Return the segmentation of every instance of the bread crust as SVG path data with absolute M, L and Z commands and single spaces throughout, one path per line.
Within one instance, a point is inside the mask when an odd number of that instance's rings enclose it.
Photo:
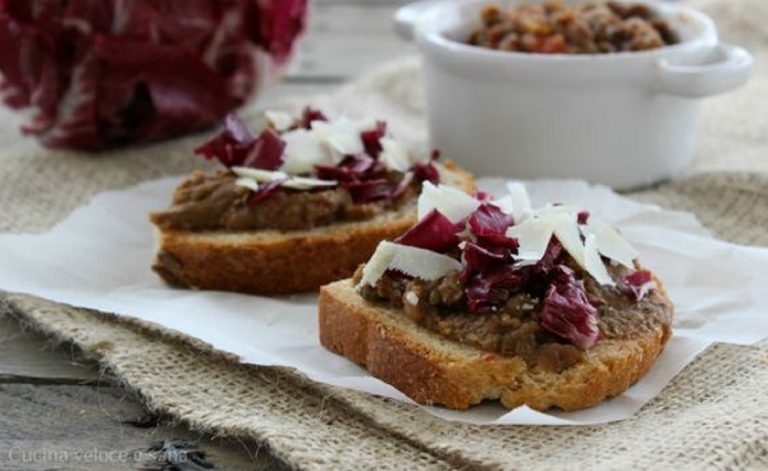
M 235 232 L 213 231 L 156 230 L 156 256 L 152 267 L 168 284 L 187 288 L 232 291 L 264 295 L 278 295 L 310 291 L 335 280 L 351 276 L 358 265 L 370 258 L 379 242 L 399 236 L 416 222 L 416 202 L 396 211 L 388 211 L 368 221 L 339 223 L 309 230 L 293 231 L 260 230 Z M 471 174 L 447 160 L 443 165 L 450 183 L 468 192 L 474 190 L 474 181 Z
M 319 322 L 320 342 L 324 347 L 364 366 L 376 377 L 392 385 L 419 403 L 442 405 L 452 409 L 465 409 L 486 399 L 499 399 L 504 406 L 511 409 L 523 405 L 539 410 L 558 408 L 568 411 L 594 406 L 606 398 L 620 394 L 645 375 L 663 349 L 670 334 L 669 325 L 660 325 L 640 337 L 627 340 L 601 340 L 586 352 L 585 360 L 561 373 L 532 370 L 521 357 L 506 357 L 448 340 L 418 325 L 399 310 L 371 304 L 356 293 L 351 279 L 336 282 L 321 288 L 319 302 Z M 666 293 L 657 279 L 660 292 L 667 299 Z

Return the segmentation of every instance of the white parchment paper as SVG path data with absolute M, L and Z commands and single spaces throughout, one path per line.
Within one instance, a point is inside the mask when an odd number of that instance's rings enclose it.
M 347 360 L 324 350 L 319 344 L 314 295 L 268 298 L 228 293 L 181 290 L 167 287 L 149 269 L 153 253 L 152 229 L 146 214 L 165 207 L 179 179 L 165 179 L 142 184 L 127 190 L 103 193 L 77 210 L 49 232 L 41 235 L 0 235 L 0 290 L 27 293 L 72 305 L 144 319 L 202 340 L 219 349 L 239 356 L 243 362 L 294 367 L 314 380 L 410 402 L 401 392 L 369 375 L 366 371 Z M 628 418 L 662 389 L 681 369 L 713 341 L 752 344 L 768 335 L 768 249 L 735 245 L 714 239 L 690 214 L 668 211 L 625 199 L 608 189 L 574 181 L 539 181 L 526 183 L 535 207 L 550 201 L 578 205 L 617 225 L 641 253 L 641 262 L 661 276 L 676 306 L 674 333 L 665 350 L 646 377 L 622 395 L 584 411 L 541 413 L 523 406 L 510 412 L 492 402 L 464 411 L 454 411 L 433 407 L 424 407 L 428 412 L 447 419 L 479 424 L 596 424 Z M 500 195 L 504 190 L 504 181 L 497 179 L 481 179 L 480 188 Z

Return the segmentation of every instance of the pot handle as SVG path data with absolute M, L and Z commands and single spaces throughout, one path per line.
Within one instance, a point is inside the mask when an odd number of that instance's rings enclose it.
M 408 4 L 397 9 L 394 15 L 395 32 L 402 38 L 406 40 L 413 40 L 413 30 L 416 22 L 421 15 L 435 4 L 440 3 L 445 0 L 425 0 Z
M 741 47 L 729 44 L 721 43 L 715 47 L 712 59 L 702 64 L 695 64 L 675 63 L 663 58 L 658 63 L 658 74 L 655 88 L 658 92 L 685 97 L 698 98 L 723 93 L 743 85 L 751 77 L 754 67 L 754 58 L 750 53 Z

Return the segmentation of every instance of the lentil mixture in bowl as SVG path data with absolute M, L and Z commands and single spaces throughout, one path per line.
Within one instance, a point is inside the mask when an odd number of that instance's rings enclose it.
M 571 7 L 557 1 L 549 1 L 541 4 L 522 4 L 506 8 L 497 4 L 488 5 L 481 10 L 481 26 L 473 30 L 466 40 L 468 44 L 496 50 L 531 53 L 564 54 L 596 54 L 651 50 L 678 43 L 678 36 L 665 20 L 649 6 L 643 4 L 608 2 L 603 4 L 587 3 Z

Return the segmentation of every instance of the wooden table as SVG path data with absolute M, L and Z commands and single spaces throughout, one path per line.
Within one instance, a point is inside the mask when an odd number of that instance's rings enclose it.
M 167 418 L 154 416 L 146 411 L 136 397 L 113 382 L 108 372 L 100 372 L 96 364 L 83 360 L 70 347 L 49 345 L 44 338 L 24 331 L 11 319 L 0 319 L 0 469 L 208 469 L 208 464 L 220 469 L 281 469 L 286 468 L 257 443 L 218 439 L 174 425 Z M 390 59 L 413 52 L 412 46 L 398 39 L 392 31 L 391 15 L 402 1 L 390 0 L 315 0 L 309 32 L 302 45 L 297 62 L 283 82 L 264 96 L 261 102 L 268 104 L 287 96 L 310 95 L 327 91 L 360 72 Z M 0 303 L 0 311 L 8 308 Z

